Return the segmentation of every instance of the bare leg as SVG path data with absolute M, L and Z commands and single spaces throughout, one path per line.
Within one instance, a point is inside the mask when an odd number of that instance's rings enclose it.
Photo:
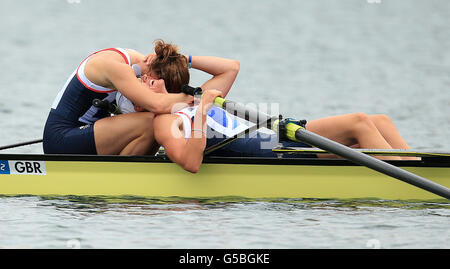
M 97 153 L 101 155 L 114 155 L 118 154 L 123 155 L 138 155 L 155 154 L 155 141 L 153 131 L 153 122 L 154 114 L 150 112 L 139 112 L 119 115 L 112 117 L 104 118 L 96 122 L 94 126 L 94 133 Z
M 392 148 L 397 149 L 410 149 L 410 147 L 400 134 L 397 129 L 395 125 L 389 117 L 380 113 L 379 115 L 373 115 L 369 116 L 371 121 L 373 122 L 386 141 L 390 144 Z M 403 160 L 418 160 L 421 158 L 415 157 L 402 157 Z
M 310 131 L 345 145 L 350 146 L 357 144 L 362 148 L 388 149 L 392 149 L 391 145 L 386 140 L 371 120 L 369 116 L 363 113 L 353 113 L 355 114 L 350 114 L 335 116 L 314 120 L 307 123 L 306 128 Z M 380 157 L 380 159 L 397 160 L 401 158 L 389 156 L 391 157 Z
M 388 116 L 380 114 L 381 115 L 373 115 L 369 116 L 370 119 L 375 125 L 381 134 L 385 139 L 391 146 L 392 148 L 397 149 L 408 149 L 410 148 L 408 144 L 406 142 L 401 136 L 391 119 Z

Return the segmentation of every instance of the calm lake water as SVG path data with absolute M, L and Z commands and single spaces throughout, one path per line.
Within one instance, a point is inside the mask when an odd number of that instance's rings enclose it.
M 46 117 L 55 96 L 75 67 L 91 52 L 108 47 L 134 48 L 144 53 L 152 51 L 154 39 L 160 38 L 178 44 L 183 54 L 222 56 L 239 60 L 241 64 L 239 76 L 228 97 L 246 103 L 254 103 L 261 106 L 275 104 L 284 116 L 311 119 L 354 112 L 381 113 L 390 116 L 412 148 L 450 150 L 450 2 L 446 0 L 423 1 L 419 0 L 349 0 L 219 1 L 215 0 L 167 1 L 45 0 L 41 1 L 1 0 L 0 5 L 0 126 L 0 146 L 41 138 Z M 135 198 L 127 199 L 64 197 L 0 197 L 0 248 L 433 248 L 450 248 L 450 209 L 448 204 L 424 204 L 365 201 L 356 202 L 303 200 L 261 201 L 166 201 Z M 10 153 L 43 153 L 40 144 L 3 151 Z M 209 77 L 193 70 L 191 85 L 199 85 Z

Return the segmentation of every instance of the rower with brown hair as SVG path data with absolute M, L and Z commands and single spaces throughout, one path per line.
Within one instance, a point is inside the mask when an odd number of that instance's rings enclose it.
M 68 79 L 64 86 L 55 98 L 44 129 L 43 146 L 45 153 L 85 154 L 130 155 L 154 154 L 157 149 L 153 133 L 153 123 L 154 113 L 170 113 L 173 105 L 177 103 L 190 104 L 194 98 L 178 91 L 181 85 L 189 83 L 188 59 L 180 53 L 175 45 L 156 39 L 154 53 L 144 55 L 135 50 L 118 48 L 109 48 L 93 53 L 82 62 Z M 146 109 L 146 113 L 135 113 L 120 115 L 113 117 L 92 105 L 94 99 L 102 99 L 110 102 L 114 100 L 117 91 L 140 106 Z M 147 89 L 136 77 L 144 75 L 155 81 L 163 81 L 168 91 L 156 93 Z

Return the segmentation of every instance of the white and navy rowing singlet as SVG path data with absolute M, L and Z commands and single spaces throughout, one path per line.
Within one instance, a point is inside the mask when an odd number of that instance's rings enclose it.
M 235 140 L 216 150 L 209 154 L 210 156 L 233 157 L 278 157 L 271 149 L 279 145 L 278 137 L 276 133 L 268 130 L 268 132 L 264 132 L 258 131 L 246 134 L 245 136 Z M 219 144 L 229 138 L 231 138 L 248 130 L 253 124 L 233 115 L 222 109 L 214 106 L 207 113 L 207 125 L 208 129 L 207 133 L 206 148 Z M 182 118 L 185 132 L 185 138 L 188 139 L 191 137 L 191 132 L 194 118 L 198 106 L 186 108 L 174 113 Z M 310 147 L 309 145 L 302 143 L 289 141 L 285 141 L 280 144 L 286 147 Z M 290 157 L 303 158 L 310 158 L 316 156 L 310 155 L 295 156 L 291 153 Z
M 71 75 L 57 95 L 52 105 L 44 130 L 43 145 L 45 153 L 89 154 L 96 154 L 95 143 L 93 131 L 93 124 L 99 119 L 110 116 L 108 112 L 93 106 L 92 103 L 94 99 L 107 100 L 111 102 L 115 99 L 116 90 L 106 88 L 91 82 L 85 74 L 85 67 L 90 57 L 94 54 L 104 51 L 113 51 L 119 53 L 123 58 L 126 64 L 131 65 L 131 60 L 129 55 L 125 49 L 119 48 L 110 48 L 98 51 L 86 58 Z
M 70 120 L 78 121 L 85 124 L 92 124 L 99 119 L 108 116 L 107 112 L 91 105 L 94 99 L 106 99 L 112 102 L 115 98 L 116 90 L 109 89 L 93 83 L 86 77 L 84 70 L 89 57 L 87 57 L 79 66 L 69 78 L 55 99 L 51 107 L 53 112 Z M 131 61 L 129 54 L 123 48 L 109 48 L 91 54 L 90 56 L 99 52 L 106 51 L 114 51 L 118 53 L 123 57 L 125 61 L 129 66 Z
M 229 157 L 266 157 L 275 158 L 278 156 L 271 150 L 275 147 L 279 145 L 278 137 L 276 133 L 268 130 L 268 132 L 256 131 L 233 141 L 216 150 L 209 154 L 210 156 Z M 206 148 L 219 144 L 228 138 L 234 137 L 240 133 L 250 129 L 254 124 L 243 120 L 235 116 L 216 106 L 212 106 L 207 115 L 207 143 Z M 198 106 L 193 106 L 182 109 L 172 114 L 180 116 L 182 120 L 186 139 L 190 139 L 195 114 Z M 136 112 L 131 101 L 119 93 L 117 93 L 116 102 L 122 113 L 127 113 Z M 283 141 L 281 146 L 290 147 L 310 147 L 309 145 L 299 142 Z M 290 154 L 289 157 L 298 158 L 315 158 L 315 155 L 310 155 Z
M 247 123 L 235 116 L 222 109 L 215 106 L 212 106 L 210 110 L 208 111 L 206 119 L 207 126 L 224 137 L 233 137 L 249 129 L 249 123 Z M 188 107 L 174 113 L 175 115 L 179 115 L 183 121 L 183 125 L 186 139 L 190 138 L 193 124 L 194 117 L 196 113 L 198 106 L 194 106 L 192 107 Z
M 207 126 L 224 137 L 233 137 L 242 132 L 248 129 L 253 124 L 245 121 L 229 113 L 222 109 L 215 106 L 212 106 L 210 110 L 208 111 L 206 119 L 207 121 Z M 191 107 L 187 107 L 178 111 L 173 113 L 174 114 L 180 116 L 183 121 L 183 125 L 185 132 L 185 138 L 190 138 L 192 125 L 198 106 L 193 106 Z M 134 106 L 130 100 L 125 97 L 120 93 L 117 93 L 116 98 L 116 103 L 122 113 L 129 113 L 136 112 Z

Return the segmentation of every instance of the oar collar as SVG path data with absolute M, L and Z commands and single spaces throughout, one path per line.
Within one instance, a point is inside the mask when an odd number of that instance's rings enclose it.
M 305 120 L 296 120 L 292 118 L 290 118 L 282 119 L 282 118 L 281 114 L 279 119 L 274 125 L 276 124 L 276 127 L 274 126 L 278 131 L 279 142 L 280 141 L 295 141 L 300 142 L 297 138 L 296 140 L 295 134 L 298 129 L 305 129 L 305 128 L 307 121 Z

